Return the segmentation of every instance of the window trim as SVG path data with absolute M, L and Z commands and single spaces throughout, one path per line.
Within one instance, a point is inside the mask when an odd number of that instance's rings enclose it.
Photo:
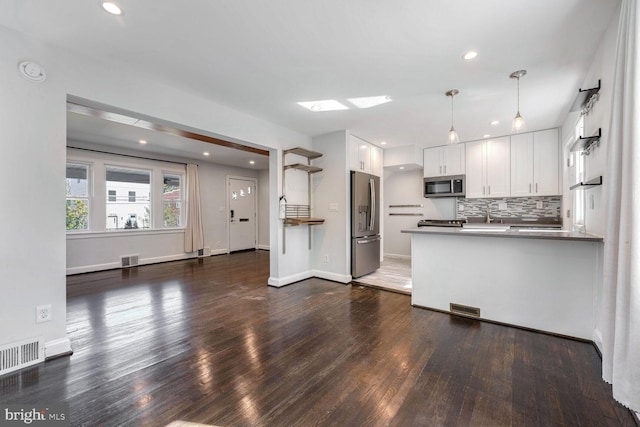
M 82 166 L 86 168 L 87 192 L 87 197 L 74 197 L 67 195 L 65 197 L 65 209 L 69 200 L 81 200 L 85 201 L 87 208 L 87 229 L 66 229 L 66 233 L 85 233 L 91 230 L 92 223 L 91 219 L 92 211 L 93 187 L 93 172 L 92 168 L 93 164 L 90 162 L 80 161 L 67 158 L 65 166 L 65 182 L 68 178 L 66 176 L 66 169 L 69 165 Z

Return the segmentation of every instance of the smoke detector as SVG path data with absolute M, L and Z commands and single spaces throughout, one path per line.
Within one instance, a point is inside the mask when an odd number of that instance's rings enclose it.
M 18 67 L 20 72 L 22 76 L 28 80 L 36 82 L 43 82 L 46 78 L 46 74 L 42 66 L 34 62 L 28 61 L 24 61 L 19 63 Z

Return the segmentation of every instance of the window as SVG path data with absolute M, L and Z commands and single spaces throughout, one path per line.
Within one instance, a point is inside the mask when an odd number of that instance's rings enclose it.
M 163 176 L 163 226 L 167 228 L 182 226 L 182 219 L 183 193 L 181 183 L 182 178 L 181 175 L 164 173 Z
M 573 190 L 573 205 L 574 211 L 573 226 L 574 230 L 584 231 L 585 227 L 585 196 L 583 187 Z M 573 178 L 575 183 L 581 182 L 585 182 L 585 157 L 583 151 L 569 153 L 573 156 L 572 163 L 575 173 Z M 575 136 L 576 138 L 583 135 L 584 129 L 584 116 L 581 116 L 576 125 L 575 130 Z
M 67 163 L 66 168 L 66 229 L 72 231 L 89 230 L 89 225 L 89 165 Z
M 151 227 L 151 205 L 150 201 L 151 185 L 151 173 L 144 170 L 106 166 L 106 186 L 108 196 L 106 206 L 106 230 L 119 229 L 146 229 Z M 113 199 L 115 194 L 115 202 Z

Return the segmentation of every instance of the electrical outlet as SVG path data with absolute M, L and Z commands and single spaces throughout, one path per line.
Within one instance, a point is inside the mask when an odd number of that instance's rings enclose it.
M 329 256 L 330 255 L 326 254 L 324 256 L 324 263 L 329 263 Z
M 334 212 L 338 212 L 338 203 L 330 203 L 329 206 L 329 210 Z
M 500 211 L 504 211 L 507 210 L 507 203 L 500 203 L 498 204 L 498 208 Z
M 460 212 L 464 211 L 464 205 L 462 204 L 458 204 L 458 211 Z
M 36 306 L 36 323 L 38 323 L 47 322 L 52 320 L 52 316 L 51 312 L 52 308 L 50 304 L 46 305 Z
M 543 209 L 544 207 L 544 202 L 542 201 L 537 201 L 536 204 L 536 208 L 539 209 Z
M 570 218 L 571 217 L 570 214 L 571 211 L 568 209 L 566 212 L 566 218 Z

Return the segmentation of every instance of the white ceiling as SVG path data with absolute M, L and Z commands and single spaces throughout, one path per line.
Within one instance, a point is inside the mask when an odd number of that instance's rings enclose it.
M 609 25 L 620 0 L 409 0 L 395 1 L 373 0 L 192 0 L 185 2 L 154 0 L 118 0 L 126 14 L 117 18 L 102 12 L 97 0 L 0 0 L 0 24 L 69 50 L 138 68 L 164 82 L 196 92 L 217 102 L 313 136 L 345 128 L 376 145 L 385 140 L 390 147 L 414 144 L 425 146 L 443 145 L 450 125 L 450 100 L 444 92 L 457 87 L 454 123 L 462 142 L 482 138 L 484 134 L 503 135 L 510 133 L 510 122 L 516 112 L 516 82 L 508 77 L 513 70 L 525 69 L 529 72 L 521 81 L 521 111 L 530 130 L 561 126 L 607 26 Z M 371 109 L 313 113 L 295 104 L 299 101 L 349 98 L 388 94 L 394 101 Z M 462 61 L 462 54 L 471 48 L 480 52 L 474 61 Z M 70 119 L 70 126 L 77 124 L 88 133 L 87 123 Z M 490 121 L 499 119 L 500 125 L 491 126 Z

